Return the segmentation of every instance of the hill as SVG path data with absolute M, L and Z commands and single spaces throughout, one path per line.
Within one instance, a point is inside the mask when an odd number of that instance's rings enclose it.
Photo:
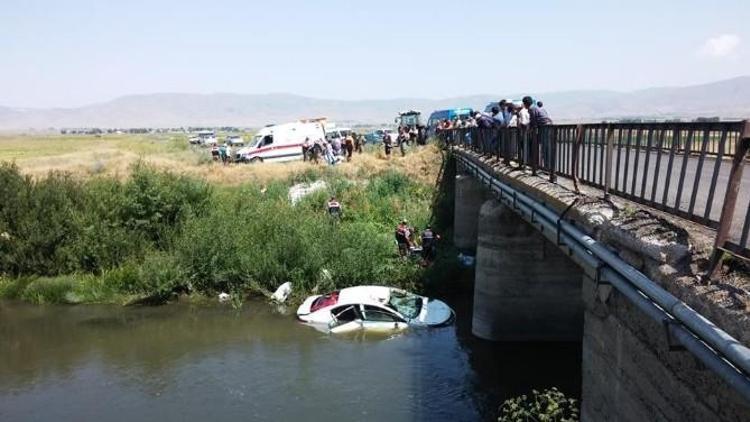
M 502 98 L 521 98 L 523 93 L 497 93 L 440 99 L 401 98 L 384 100 L 341 100 L 319 99 L 288 94 L 247 95 L 226 93 L 208 94 L 163 93 L 120 97 L 111 101 L 76 108 L 26 109 L 0 107 L 0 130 L 43 129 L 53 127 L 136 127 L 221 126 L 225 125 L 255 127 L 271 123 L 295 120 L 300 118 L 324 116 L 339 122 L 377 124 L 392 122 L 397 111 L 407 109 L 419 109 L 427 113 L 437 109 L 464 106 L 483 108 L 488 102 Z M 702 85 L 654 88 L 628 92 L 588 90 L 528 93 L 542 100 L 556 121 L 594 121 L 606 118 L 635 117 L 670 118 L 676 117 L 719 116 L 726 118 L 735 118 L 750 115 L 750 75 Z

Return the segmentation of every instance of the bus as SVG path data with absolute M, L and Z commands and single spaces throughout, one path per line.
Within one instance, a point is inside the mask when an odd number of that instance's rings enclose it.
M 447 119 L 447 120 L 451 121 L 455 118 L 463 119 L 474 114 L 474 110 L 471 108 L 453 108 L 455 109 L 438 110 L 434 111 L 430 116 L 427 123 L 428 131 L 428 135 L 430 136 L 434 135 L 435 129 L 440 122 Z

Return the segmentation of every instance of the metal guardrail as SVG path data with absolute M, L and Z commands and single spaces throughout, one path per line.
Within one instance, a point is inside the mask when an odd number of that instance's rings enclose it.
M 565 220 L 554 211 L 524 193 L 499 180 L 465 157 L 457 155 L 458 162 L 496 193 L 499 200 L 509 206 L 530 224 L 540 229 L 541 234 L 560 247 L 567 250 L 567 254 L 590 272 L 595 272 L 597 284 L 609 283 L 640 310 L 655 321 L 664 324 L 669 341 L 677 341 L 739 393 L 744 400 L 750 402 L 750 349 L 651 280 L 642 273 L 622 260 L 605 246 L 578 229 L 575 225 Z
M 612 194 L 644 204 L 715 229 L 717 234 L 710 272 L 714 272 L 724 251 L 750 260 L 750 177 L 743 178 L 743 168 L 747 160 L 750 147 L 750 123 L 746 121 L 726 122 L 656 123 L 614 123 L 542 126 L 535 128 L 465 128 L 438 131 L 438 136 L 449 144 L 462 146 L 482 154 L 502 159 L 505 164 L 531 169 L 532 173 L 545 172 L 553 183 L 559 176 L 571 178 L 577 191 L 579 182 L 602 189 L 606 197 Z

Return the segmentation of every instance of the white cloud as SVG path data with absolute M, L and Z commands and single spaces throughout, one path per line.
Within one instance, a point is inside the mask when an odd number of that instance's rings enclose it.
M 722 34 L 708 39 L 703 45 L 700 50 L 700 54 L 703 56 L 719 58 L 726 57 L 734 55 L 740 43 L 740 37 L 734 34 Z

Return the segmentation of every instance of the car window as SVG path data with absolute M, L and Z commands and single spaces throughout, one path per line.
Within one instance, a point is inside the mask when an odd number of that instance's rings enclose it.
M 364 318 L 366 321 L 389 322 L 402 322 L 403 320 L 396 315 L 391 312 L 384 309 L 369 305 L 364 305 Z
M 331 312 L 337 322 L 348 322 L 360 319 L 360 313 L 357 305 L 351 305 L 351 304 L 332 309 Z
M 394 290 L 391 294 L 388 305 L 397 311 L 405 317 L 411 319 L 416 318 L 420 313 L 423 303 L 422 298 L 413 294 L 406 292 Z

